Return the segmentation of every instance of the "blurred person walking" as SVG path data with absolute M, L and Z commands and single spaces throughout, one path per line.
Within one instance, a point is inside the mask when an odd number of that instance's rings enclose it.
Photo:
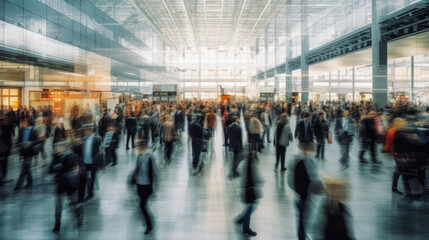
M 348 166 L 349 155 L 350 149 L 350 145 L 353 139 L 355 132 L 355 125 L 354 121 L 350 118 L 349 113 L 348 111 L 344 111 L 342 117 L 338 118 L 337 119 L 335 127 L 335 133 L 338 143 L 340 144 L 341 154 L 340 162 L 344 164 L 344 168 Z
M 10 118 L 6 117 L 4 117 L 0 119 L 0 144 L 1 148 L 0 153 L 0 157 L 1 179 L 1 184 L 8 182 L 7 177 L 9 156 L 12 148 L 12 140 L 15 133 L 14 127 L 13 126 L 11 121 L 10 123 Z
M 18 141 L 18 145 L 20 149 L 20 155 L 23 158 L 21 172 L 18 180 L 16 185 L 14 189 L 16 191 L 21 189 L 25 178 L 27 177 L 27 183 L 26 187 L 31 187 L 33 182 L 31 171 L 32 159 L 39 151 L 41 143 L 38 137 L 37 133 L 30 124 L 29 119 L 23 119 L 21 122 L 21 127 L 19 132 Z
M 106 165 L 111 162 L 112 162 L 112 166 L 118 165 L 117 164 L 117 158 L 116 149 L 118 148 L 119 142 L 120 131 L 117 130 L 115 123 L 111 121 L 108 125 L 105 136 L 103 140 L 103 144 L 105 152 L 105 159 L 106 157 L 105 165 Z
M 229 145 L 229 149 L 233 152 L 234 156 L 233 161 L 231 165 L 231 169 L 229 174 L 229 178 L 231 179 L 239 176 L 239 173 L 237 172 L 237 168 L 241 160 L 240 158 L 241 158 L 243 147 L 243 142 L 242 129 L 240 125 L 239 126 L 240 121 L 238 117 L 234 116 L 232 120 L 233 122 L 228 128 L 227 133 L 228 131 Z
M 257 201 L 261 196 L 260 190 L 257 185 L 258 181 L 255 168 L 254 163 L 256 156 L 256 151 L 252 150 L 251 154 L 248 154 L 248 158 L 246 162 L 245 173 L 243 178 L 244 182 L 243 201 L 246 206 L 245 207 L 242 213 L 237 216 L 234 221 L 237 224 L 242 225 L 243 235 L 246 237 L 252 237 L 257 236 L 257 233 L 250 228 L 251 216 L 255 209 L 257 205 Z
M 367 117 L 363 118 L 361 121 L 361 126 L 363 127 L 362 132 L 362 134 L 361 138 L 362 142 L 361 148 L 359 156 L 360 162 L 364 163 L 368 162 L 364 159 L 364 155 L 368 148 L 371 154 L 371 159 L 372 163 L 378 164 L 382 163 L 376 160 L 376 142 L 378 134 L 381 133 L 380 127 L 377 116 L 375 111 L 370 111 Z
M 289 143 L 294 140 L 293 139 L 292 132 L 289 123 L 288 115 L 286 114 L 282 114 L 279 118 L 275 131 L 274 140 L 274 145 L 276 148 L 276 161 L 274 169 L 276 172 L 278 167 L 279 162 L 281 163 L 281 167 L 280 171 L 285 173 L 286 169 L 285 164 L 286 150 L 289 145 Z
M 146 229 L 144 233 L 145 235 L 150 233 L 153 229 L 152 220 L 152 214 L 148 206 L 148 198 L 152 195 L 153 191 L 153 187 L 155 178 L 155 162 L 154 157 L 151 153 L 147 151 L 147 146 L 148 144 L 147 139 L 141 139 L 138 143 L 138 155 L 136 163 L 136 167 L 133 174 L 132 178 L 132 182 L 137 185 L 137 193 L 139 197 L 140 201 L 140 208 L 146 223 Z
M 271 143 L 270 136 L 270 130 L 272 123 L 271 112 L 269 107 L 265 107 L 264 112 L 261 113 L 260 117 L 261 122 L 263 125 L 264 130 L 262 134 L 262 142 L 264 142 L 264 139 L 266 135 L 267 137 L 267 142 L 270 143 Z
M 321 158 L 323 161 L 325 158 L 325 145 L 330 133 L 329 132 L 329 124 L 327 120 L 325 118 L 325 113 L 321 111 L 318 115 L 320 116 L 314 122 L 314 134 L 316 138 L 317 143 L 316 158 Z
M 176 134 L 176 130 L 173 123 L 170 115 L 166 115 L 165 120 L 165 121 L 162 126 L 161 131 L 161 140 L 165 145 L 165 150 L 164 148 L 166 161 L 169 164 L 171 161 L 171 155 L 173 151 L 173 143 L 176 137 L 175 134 Z
M 318 239 L 329 240 L 350 240 L 354 239 L 352 219 L 351 212 L 345 204 L 347 197 L 347 188 L 345 184 L 342 180 L 333 178 L 325 181 L 326 197 L 322 206 L 321 213 L 322 218 L 317 223 L 319 227 L 321 233 Z
M 299 143 L 313 142 L 313 127 L 311 123 L 311 115 L 309 112 L 305 112 L 302 114 L 303 118 L 304 119 L 299 120 L 296 127 L 294 137 L 299 140 Z
M 79 192 L 79 202 L 82 202 L 83 200 L 88 201 L 94 197 L 94 185 L 96 178 L 96 174 L 99 168 L 103 167 L 104 163 L 102 147 L 102 142 L 101 138 L 98 134 L 94 132 L 93 124 L 89 123 L 85 124 L 82 124 L 83 138 L 81 143 L 76 148 L 77 153 L 81 160 L 83 166 L 84 176 L 80 183 Z M 86 187 L 88 190 L 88 194 L 86 198 L 84 198 L 85 196 Z
M 299 143 L 300 155 L 296 156 L 291 163 L 288 178 L 288 184 L 296 194 L 296 205 L 298 228 L 297 232 L 299 240 L 307 240 L 307 225 L 310 220 L 309 209 L 311 206 L 311 196 L 314 194 L 320 194 L 323 190 L 323 186 L 319 176 L 317 162 L 309 157 L 314 151 L 314 143 L 312 142 Z
M 57 185 L 56 192 L 55 215 L 55 226 L 52 232 L 59 232 L 61 227 L 61 219 L 63 207 L 63 195 L 66 193 L 71 205 L 76 216 L 77 226 L 79 228 L 83 221 L 83 205 L 78 200 L 78 190 L 80 185 L 79 166 L 79 156 L 70 149 L 70 142 L 66 141 L 57 142 L 54 148 L 55 152 L 50 172 L 56 174 L 54 179 Z
M 189 133 L 192 140 L 192 168 L 193 166 L 192 174 L 196 174 L 198 172 L 198 168 L 200 159 L 200 154 L 201 154 L 204 135 L 204 131 L 203 127 L 200 122 L 202 117 L 200 114 L 197 114 L 193 116 L 193 121 L 190 126 Z
M 129 150 L 129 142 L 131 137 L 132 147 L 133 149 L 135 146 L 135 142 L 134 144 L 135 139 L 135 135 L 137 130 L 137 122 L 135 117 L 134 112 L 131 112 L 129 117 L 126 118 L 125 123 L 125 127 L 127 131 L 126 150 Z

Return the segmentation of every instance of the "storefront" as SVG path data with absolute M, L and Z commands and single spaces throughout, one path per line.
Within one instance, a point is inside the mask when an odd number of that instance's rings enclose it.
M 158 102 L 171 102 L 176 101 L 177 97 L 177 85 L 153 85 L 153 101 Z
M 0 88 L 0 93 L 1 95 L 0 102 L 1 100 L 0 105 L 5 107 L 6 108 L 12 107 L 14 110 L 18 109 L 21 105 L 21 89 L 19 88 Z

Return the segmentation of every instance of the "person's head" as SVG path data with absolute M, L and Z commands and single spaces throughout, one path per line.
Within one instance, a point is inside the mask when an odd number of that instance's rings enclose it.
M 87 124 L 82 124 L 81 128 L 82 126 L 83 135 L 86 136 L 93 134 L 94 131 L 93 126 L 91 123 L 85 123 Z
M 265 112 L 269 112 L 270 110 L 270 108 L 269 107 L 265 107 Z
M 315 151 L 314 142 L 305 142 L 303 143 L 299 143 L 298 147 L 301 153 L 301 154 L 306 155 L 307 155 Z
M 371 111 L 368 113 L 368 117 L 373 118 L 377 116 L 377 112 L 375 111 Z
M 289 123 L 288 115 L 285 113 L 281 115 L 279 120 L 279 124 L 285 124 L 285 125 Z
M 132 110 L 130 113 L 131 118 L 132 117 L 136 116 L 135 115 L 135 114 Z
M 325 190 L 328 198 L 336 202 L 342 202 L 346 201 L 348 195 L 347 188 L 347 187 L 343 180 L 335 178 L 329 178 L 324 181 Z
M 237 116 L 233 116 L 231 120 L 233 121 L 231 122 L 238 123 L 239 123 L 239 118 Z
M 392 127 L 398 128 L 402 128 L 406 127 L 408 123 L 405 119 L 401 118 L 395 118 L 392 123 Z
M 343 113 L 343 117 L 348 118 L 349 116 L 349 111 L 344 111 Z
M 116 128 L 116 126 L 114 122 L 112 120 L 108 125 L 107 130 L 110 131 L 117 129 Z
M 21 126 L 22 128 L 26 128 L 30 126 L 30 124 L 29 119 L 25 118 L 21 120 Z
M 310 113 L 308 112 L 304 112 L 303 115 L 303 119 L 306 119 L 304 120 L 309 121 L 311 117 Z
M 319 115 L 319 119 L 321 120 L 325 119 L 325 113 L 324 112 L 320 112 Z

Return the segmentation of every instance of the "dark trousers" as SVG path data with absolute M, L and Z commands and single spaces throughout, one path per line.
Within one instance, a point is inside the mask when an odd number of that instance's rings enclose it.
M 23 159 L 22 166 L 20 175 L 16 185 L 17 188 L 22 187 L 25 177 L 27 177 L 27 180 L 28 184 L 32 184 L 33 181 L 31 173 L 32 156 L 30 155 L 25 156 L 24 154 Z
M 199 163 L 201 151 L 202 151 L 202 143 L 200 142 L 192 142 L 192 152 L 193 160 L 192 162 L 193 168 L 197 168 Z
M 243 232 L 246 232 L 250 230 L 250 225 L 251 215 L 253 212 L 253 208 L 254 208 L 253 204 L 248 203 L 245 208 L 244 210 L 240 215 L 237 220 L 237 222 L 242 222 L 243 226 Z
M 324 137 L 320 138 L 316 138 L 317 144 L 317 148 L 316 155 L 317 159 L 319 157 L 324 158 L 325 148 L 326 138 Z
M 168 161 L 169 160 L 171 159 L 171 155 L 173 150 L 173 142 L 164 142 L 165 144 L 165 155 Z
M 129 143 L 130 137 L 132 142 L 132 144 L 133 149 L 135 146 L 134 141 L 135 135 L 135 131 L 127 131 L 127 135 L 126 148 L 129 149 Z
M 227 127 L 225 127 L 224 129 L 223 127 L 224 137 L 224 145 L 227 146 L 228 146 L 228 140 Z
M 117 163 L 117 158 L 116 149 L 106 148 L 105 151 L 106 160 L 105 165 L 106 165 L 111 162 L 116 165 Z
M 229 175 L 236 177 L 238 176 L 237 168 L 241 160 L 240 155 L 242 151 L 243 150 L 233 150 L 234 156 L 231 168 L 231 174 Z
M 61 226 L 61 221 L 63 206 L 63 202 L 62 197 L 63 199 L 63 194 L 57 194 L 56 202 L 55 207 L 55 225 Z M 72 207 L 73 211 L 76 216 L 78 226 L 82 223 L 83 217 L 83 204 L 77 204 L 73 206 Z M 75 199 L 73 199 L 76 194 L 75 193 L 73 194 L 68 194 L 68 198 L 69 197 L 71 202 L 75 201 Z
M 283 170 L 285 167 L 285 158 L 286 148 L 287 147 L 278 145 L 277 147 L 276 145 L 276 165 L 275 163 L 276 169 L 280 160 L 281 163 L 281 169 Z
M 375 140 L 367 138 L 362 138 L 362 145 L 360 153 L 359 158 L 360 159 L 362 160 L 365 153 L 368 149 L 369 147 L 371 155 L 371 159 L 374 163 L 376 161 L 375 144 Z
M 145 220 L 147 228 L 152 228 L 151 214 L 150 211 L 147 206 L 148 205 L 147 203 L 148 199 L 152 193 L 152 185 L 137 185 L 137 192 L 140 199 L 140 208 Z
M 6 155 L 0 157 L 0 163 L 2 178 L 0 179 L 5 180 L 6 180 L 7 171 L 8 167 L 8 161 L 9 153 L 4 154 Z
M 307 210 L 307 207 L 308 203 L 306 199 L 303 199 L 299 198 L 296 203 L 296 205 L 298 212 L 298 239 L 301 240 L 305 240 L 307 239 L 306 235 L 305 222 L 306 221 L 305 216 L 306 218 L 305 214 Z
M 151 135 L 152 143 L 155 143 L 156 141 L 157 132 L 157 128 L 155 127 L 151 127 Z
M 342 154 L 341 160 L 348 160 L 349 158 L 350 146 L 352 139 L 345 131 L 342 136 L 341 135 L 339 139 L 340 145 L 340 147 Z
M 97 169 L 95 165 L 93 164 L 85 164 L 86 171 L 85 172 L 81 177 L 80 181 L 79 192 L 79 201 L 81 202 L 84 200 L 86 188 L 88 188 L 88 195 L 93 195 L 94 185 L 95 182 Z

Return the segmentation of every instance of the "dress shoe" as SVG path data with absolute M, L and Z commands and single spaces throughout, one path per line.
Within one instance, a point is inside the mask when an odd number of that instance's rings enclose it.
M 283 173 L 288 169 L 286 168 L 282 168 L 281 171 Z
M 56 233 L 60 231 L 60 224 L 56 224 L 53 230 L 52 231 L 52 232 Z
M 145 235 L 149 234 L 152 230 L 152 229 L 151 225 L 150 227 L 147 227 L 144 233 L 144 235 Z

